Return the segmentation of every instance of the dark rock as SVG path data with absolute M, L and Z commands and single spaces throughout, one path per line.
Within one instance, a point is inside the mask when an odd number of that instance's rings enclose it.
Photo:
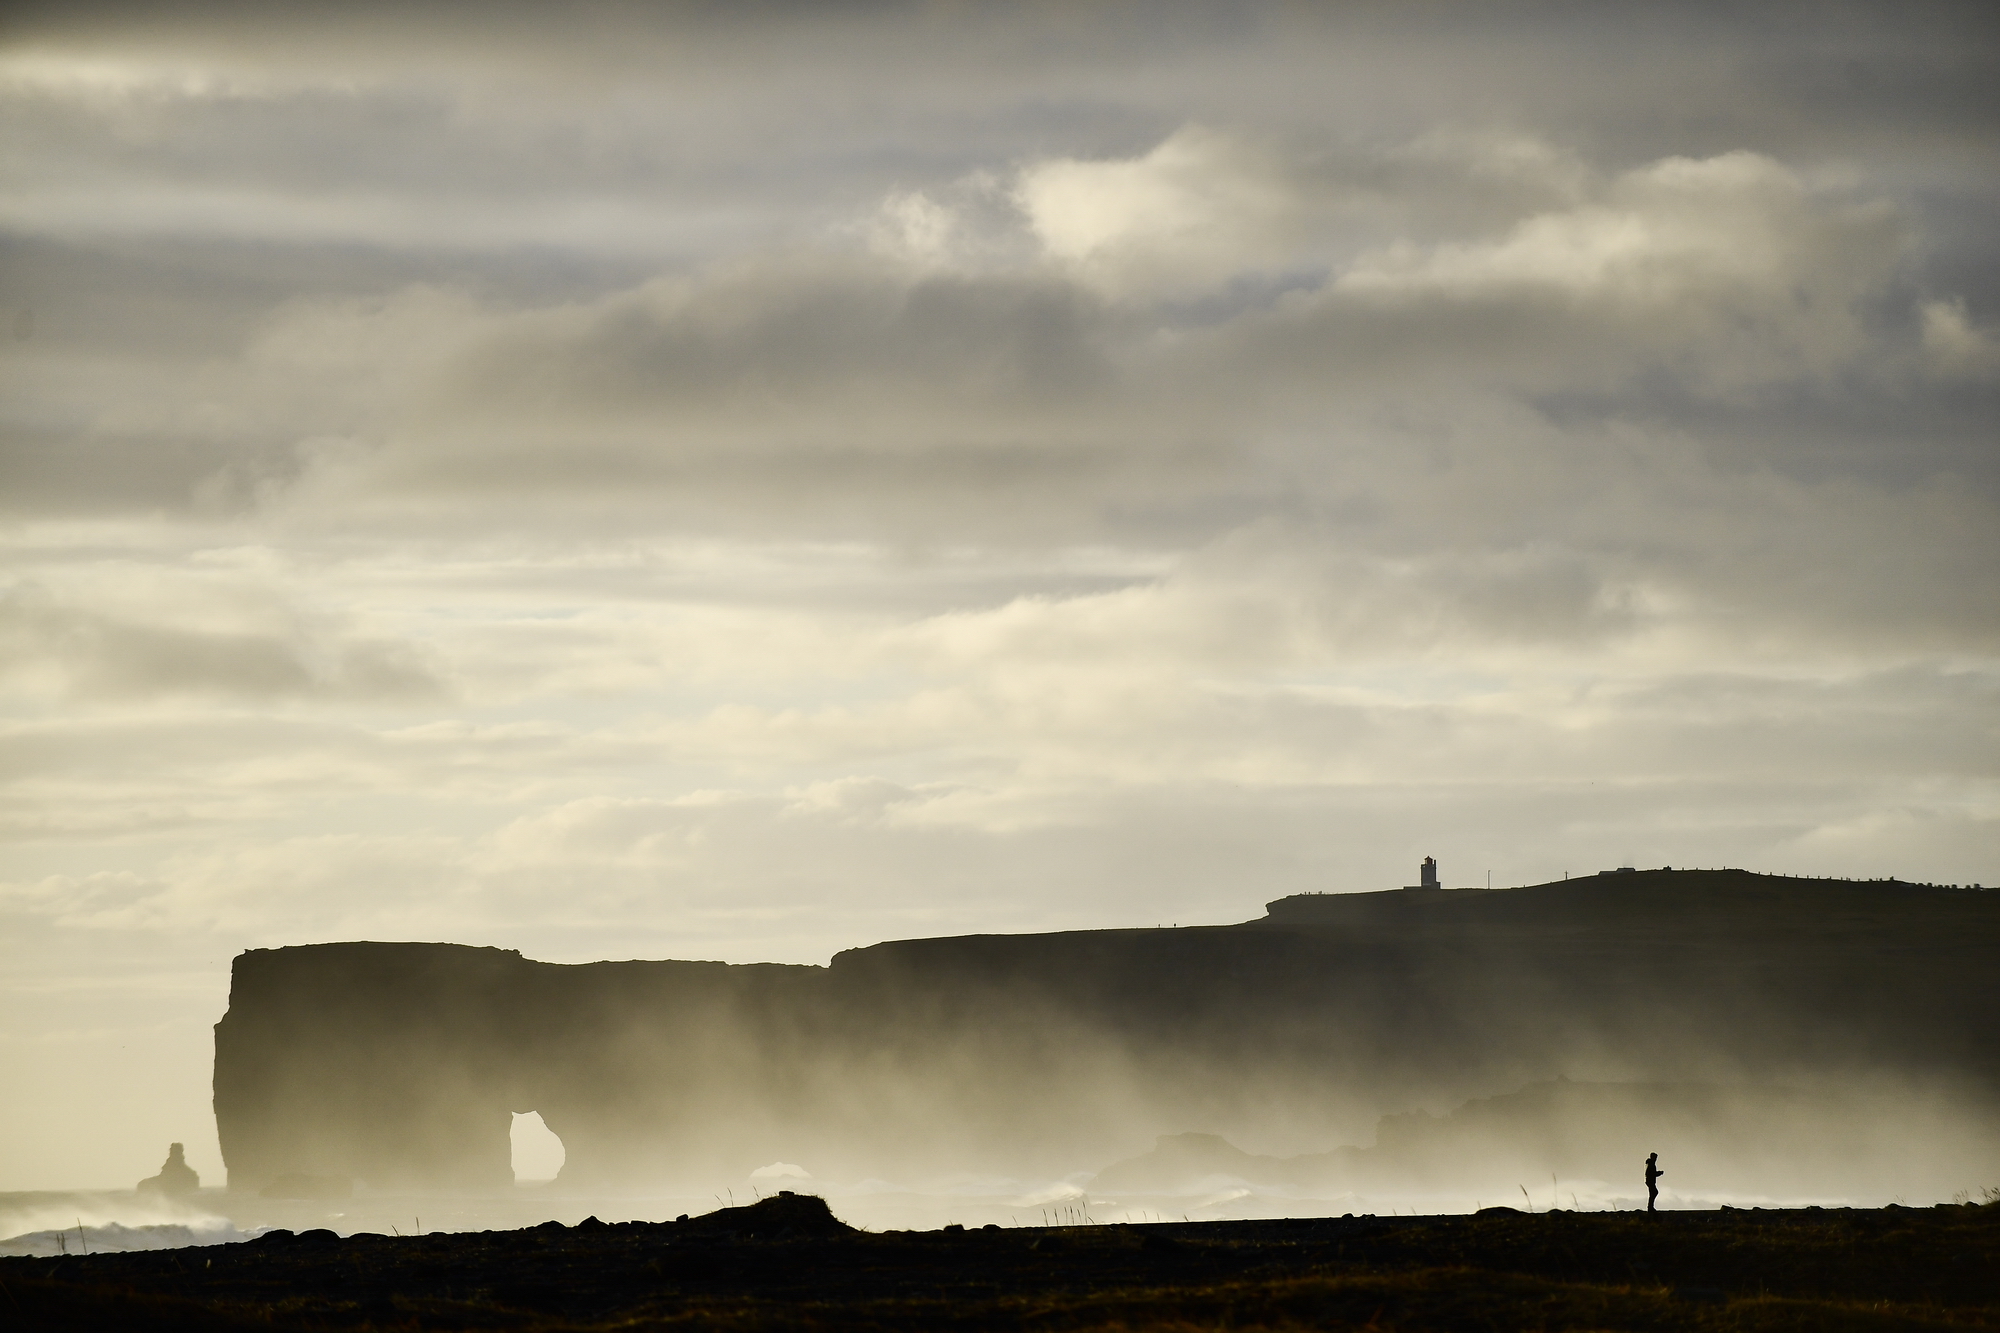
M 833 1238 L 853 1235 L 855 1230 L 835 1217 L 824 1199 L 818 1196 L 786 1193 L 747 1205 L 719 1210 L 691 1220 L 680 1229 L 703 1235 L 732 1235 L 743 1238 L 773 1240 L 781 1238 Z
M 439 944 L 353 942 L 245 952 L 234 963 L 229 1010 L 216 1029 L 214 1112 L 232 1188 L 254 1191 L 299 1168 L 354 1177 L 376 1188 L 511 1189 L 511 1112 L 533 1107 L 565 1144 L 564 1185 L 686 1183 L 722 1163 L 769 1161 L 776 1145 L 828 1172 L 857 1178 L 897 1167 L 1064 1169 L 1081 1151 L 1107 1162 L 1131 1151 L 1129 1117 L 1078 1110 L 1132 1100 L 1199 1108 L 1205 1126 L 1298 1118 L 1372 1088 L 1399 1088 L 1405 1105 L 1438 1105 L 1513 1084 L 1520 1068 L 1564 1069 L 1589 1052 L 1640 1051 L 1663 1086 L 1715 1067 L 1781 1070 L 1800 1087 L 1862 1066 L 1910 1082 L 1994 1086 L 2000 1075 L 1990 1016 L 2000 1008 L 2000 897 L 1909 885 L 1787 879 L 1732 871 L 1657 870 L 1487 892 L 1325 894 L 1278 900 L 1263 919 L 1234 926 L 899 941 L 841 953 L 826 967 L 665 961 L 553 966 L 506 951 Z M 1413 1117 L 1388 1126 L 1390 1153 L 1425 1154 L 1442 1127 Z M 1758 1182 L 1754 1188 L 1808 1191 L 1828 1178 L 1809 1161 L 1803 1182 Z M 1106 1051 L 1118 1051 L 1119 1097 L 1106 1100 Z M 1904 1177 L 1883 1184 L 1911 1198 L 1938 1186 Z M 1676 1040 L 1653 1041 L 1666 1014 Z
M 169 1154 L 158 1175 L 140 1181 L 136 1189 L 143 1193 L 157 1193 L 170 1197 L 183 1197 L 197 1193 L 200 1185 L 198 1174 L 184 1162 L 183 1144 L 176 1142 L 171 1144 Z

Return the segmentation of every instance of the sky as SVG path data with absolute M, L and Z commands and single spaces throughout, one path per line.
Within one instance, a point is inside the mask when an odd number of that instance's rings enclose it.
M 2000 25 L 1979 5 L 1114 4 L 12 5 L 0 26 L 0 1048 L 0 1190 L 131 1184 L 176 1141 L 220 1184 L 206 1080 L 231 957 L 245 949 L 354 938 L 489 943 L 557 962 L 640 956 L 813 963 L 888 937 L 1245 921 L 1282 894 L 1392 889 L 1435 855 L 1447 886 L 1527 884 L 1627 864 L 1994 884 L 2000 866 Z

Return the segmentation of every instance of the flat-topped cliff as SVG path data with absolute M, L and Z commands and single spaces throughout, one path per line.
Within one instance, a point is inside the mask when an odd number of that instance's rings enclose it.
M 1810 1085 L 1864 1075 L 1981 1100 L 2000 1091 L 2000 894 L 1900 884 L 1788 879 L 1730 871 L 1650 871 L 1504 890 L 1318 895 L 1278 900 L 1263 918 L 1236 926 L 903 940 L 840 953 L 825 967 L 673 961 L 548 965 L 510 951 L 445 944 L 346 943 L 246 952 L 235 961 L 229 1011 L 216 1027 L 215 1110 L 232 1188 L 257 1187 L 283 1174 L 347 1175 L 377 1186 L 487 1187 L 510 1181 L 510 1112 L 538 1110 L 567 1147 L 566 1180 L 604 1187 L 732 1177 L 779 1158 L 852 1179 L 905 1167 L 1066 1171 L 1117 1159 L 1163 1135 L 1195 1128 L 1323 1147 L 1354 1139 L 1384 1111 L 1447 1106 L 1547 1078 Z

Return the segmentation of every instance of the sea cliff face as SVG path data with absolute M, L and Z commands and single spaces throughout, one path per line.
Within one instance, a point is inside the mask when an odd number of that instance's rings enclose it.
M 1906 885 L 1662 870 L 1514 889 L 1289 898 L 1243 926 L 900 941 L 842 953 L 827 968 L 675 961 L 555 965 L 463 945 L 354 942 L 246 952 L 235 961 L 229 1010 L 216 1029 L 215 1110 L 231 1189 L 260 1188 L 283 1175 L 347 1176 L 380 1188 L 489 1188 L 510 1183 L 510 1112 L 539 1111 L 566 1146 L 565 1181 L 603 1187 L 733 1178 L 778 1158 L 849 1178 L 917 1168 L 1074 1171 L 1191 1127 L 1307 1146 L 1358 1140 L 1384 1111 L 1452 1105 L 1539 1079 L 1701 1080 L 1808 1087 L 1865 1077 L 1988 1099 L 1999 1089 L 2000 895 Z

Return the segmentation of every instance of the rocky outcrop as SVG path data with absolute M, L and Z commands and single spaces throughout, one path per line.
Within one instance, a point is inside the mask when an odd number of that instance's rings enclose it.
M 185 1163 L 183 1143 L 171 1143 L 168 1156 L 159 1173 L 138 1183 L 137 1190 L 142 1193 L 154 1193 L 171 1197 L 183 1197 L 196 1193 L 200 1188 L 199 1175 Z
M 856 1235 L 855 1229 L 838 1219 L 821 1196 L 783 1191 L 750 1204 L 723 1208 L 680 1223 L 676 1235 L 742 1239 L 819 1239 L 846 1238 Z
M 1392 893 L 1286 899 L 1243 926 L 900 941 L 842 953 L 827 967 L 671 962 L 546 965 L 507 951 L 442 944 L 331 944 L 244 953 L 235 961 L 229 1011 L 216 1029 L 215 1112 L 232 1188 L 260 1188 L 287 1174 L 351 1178 L 375 1187 L 494 1187 L 510 1183 L 510 1113 L 536 1110 L 565 1144 L 564 1182 L 599 1187 L 730 1179 L 777 1159 L 838 1179 L 912 1169 L 1076 1170 L 1193 1124 L 1260 1141 L 1358 1142 L 1386 1109 L 1446 1105 L 1550 1079 L 1812 1085 L 1863 1073 L 1991 1097 L 2000 1080 L 1990 1015 L 2000 1011 L 2000 895 L 1902 885 L 1791 880 L 1732 872 L 1640 872 L 1495 892 Z

